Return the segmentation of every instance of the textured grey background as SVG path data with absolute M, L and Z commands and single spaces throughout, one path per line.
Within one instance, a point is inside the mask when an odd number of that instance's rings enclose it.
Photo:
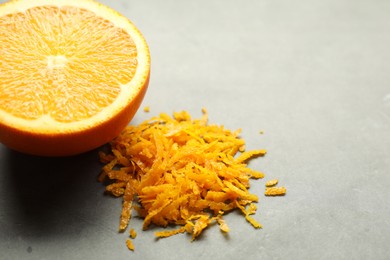
M 127 234 L 117 234 L 117 227 L 121 201 L 103 195 L 103 187 L 95 181 L 101 166 L 97 161 L 97 151 L 70 158 L 41 158 L 18 154 L 0 145 L 0 259 L 282 259 L 389 259 L 390 223 L 390 49 L 390 2 L 382 0 L 257 0 L 245 1 L 231 0 L 173 1 L 143 0 L 102 1 L 130 18 L 142 31 L 150 46 L 152 58 L 152 75 L 149 89 L 143 104 L 151 106 L 151 113 L 145 114 L 141 109 L 132 122 L 138 123 L 155 114 L 185 109 L 198 117 L 202 106 L 210 112 L 210 122 L 224 125 L 231 129 L 241 128 L 248 148 L 266 148 L 269 154 L 251 163 L 251 167 L 265 172 L 267 179 L 277 177 L 288 189 L 287 196 L 280 198 L 267 198 L 263 196 L 264 180 L 252 182 L 251 192 L 260 195 L 259 210 L 256 217 L 265 227 L 256 231 L 237 213 L 229 214 L 226 218 L 232 232 L 224 237 L 216 226 L 209 228 L 198 241 L 191 243 L 189 236 L 181 235 L 157 241 L 153 237 L 154 230 L 141 232 L 141 220 L 133 219 L 131 224 L 138 232 L 135 252 L 129 252 L 124 244 Z

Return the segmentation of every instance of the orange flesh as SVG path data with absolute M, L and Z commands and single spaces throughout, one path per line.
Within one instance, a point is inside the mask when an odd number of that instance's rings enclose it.
M 130 35 L 122 29 L 115 26 L 111 22 L 99 17 L 95 13 L 81 8 L 66 6 L 60 7 L 48 6 L 30 8 L 25 12 L 16 13 L 0 17 L 0 37 L 3 41 L 0 50 L 1 61 L 0 66 L 0 109 L 19 118 L 34 120 L 47 115 L 58 122 L 73 122 L 89 118 L 100 112 L 114 101 L 121 91 L 121 85 L 131 81 L 137 66 L 137 52 L 136 47 Z

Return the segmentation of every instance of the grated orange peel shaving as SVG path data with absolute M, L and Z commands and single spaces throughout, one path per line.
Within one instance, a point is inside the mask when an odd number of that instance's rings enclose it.
M 284 187 L 266 187 L 265 193 L 263 193 L 267 196 L 284 196 L 286 193 L 286 188 Z
M 135 249 L 133 242 L 129 239 L 127 239 L 126 242 L 126 244 L 129 250 L 134 251 Z
M 277 185 L 278 183 L 278 179 L 274 179 L 267 181 L 265 185 L 267 187 L 272 187 Z
M 255 204 L 258 200 L 258 196 L 249 192 L 251 178 L 256 179 L 265 177 L 263 173 L 248 168 L 248 161 L 253 158 L 266 155 L 266 150 L 245 151 L 245 142 L 239 135 L 242 130 L 230 131 L 223 126 L 208 124 L 208 112 L 203 108 L 203 116 L 199 119 L 192 119 L 187 111 L 175 112 L 172 117 L 167 114 L 163 113 L 144 122 L 137 126 L 130 125 L 115 139 L 111 143 L 111 153 L 100 153 L 101 161 L 105 163 L 100 181 L 109 180 L 105 190 L 115 196 L 123 196 L 123 204 L 119 230 L 123 231 L 127 228 L 131 215 L 131 211 L 135 210 L 143 220 L 143 229 L 147 229 L 151 225 L 166 227 L 170 225 L 178 225 L 178 229 L 158 231 L 154 234 L 160 238 L 187 232 L 192 235 L 192 240 L 196 239 L 203 231 L 213 223 L 217 223 L 223 232 L 229 232 L 229 228 L 223 219 L 223 215 L 230 211 L 237 209 L 241 210 L 248 222 L 256 228 L 262 227 L 251 215 L 255 214 L 257 208 Z

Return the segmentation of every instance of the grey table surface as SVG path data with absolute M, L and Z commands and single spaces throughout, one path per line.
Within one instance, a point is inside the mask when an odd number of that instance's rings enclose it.
M 225 217 L 231 229 L 228 236 L 223 236 L 216 225 L 207 229 L 200 239 L 192 243 L 185 234 L 155 241 L 153 230 L 141 231 L 142 221 L 135 218 L 130 224 L 139 234 L 134 241 L 136 252 L 129 252 L 125 245 L 126 234 L 118 234 L 117 229 L 122 200 L 104 196 L 104 187 L 95 180 L 102 167 L 97 158 L 98 149 L 75 157 L 59 158 L 44 158 L 20 154 L 0 145 L 0 259 L 283 259 L 390 259 L 390 253 L 390 23 L 390 2 L 381 0 L 273 0 L 225 0 L 177 1 L 137 0 L 109 1 L 101 1 L 130 18 L 143 33 L 150 47 L 152 59 L 152 75 L 149 89 L 142 106 L 150 105 L 151 113 L 140 110 L 131 123 L 135 125 L 158 113 L 187 110 L 195 117 L 200 116 L 202 106 L 208 109 L 211 123 L 221 124 L 230 129 L 242 128 L 248 149 L 263 148 L 269 150 L 267 155 L 252 162 L 249 167 L 265 172 L 265 180 L 252 181 L 251 192 L 260 196 L 259 209 L 255 217 L 264 225 L 263 229 L 254 230 L 239 213 L 232 212 Z M 262 196 L 266 179 L 277 178 L 288 190 L 286 197 L 270 198 Z

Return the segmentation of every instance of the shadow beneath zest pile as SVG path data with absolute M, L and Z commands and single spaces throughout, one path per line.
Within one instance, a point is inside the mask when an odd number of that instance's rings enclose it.
M 71 157 L 53 158 L 32 156 L 23 154 L 7 149 L 4 154 L 5 170 L 2 174 L 3 185 L 7 190 L 7 202 L 3 214 L 7 216 L 8 223 L 13 223 L 12 229 L 22 236 L 49 236 L 53 234 L 78 234 L 86 223 L 91 224 L 98 214 L 94 214 L 94 208 L 103 195 L 103 187 L 96 180 L 102 166 L 99 162 L 97 150 Z

